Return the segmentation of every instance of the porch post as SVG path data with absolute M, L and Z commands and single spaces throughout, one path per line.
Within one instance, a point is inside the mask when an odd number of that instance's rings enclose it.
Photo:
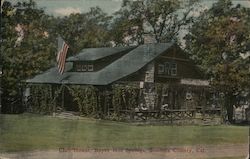
M 64 98 L 65 98 L 64 95 L 64 91 L 65 87 L 63 85 L 62 90 L 62 102 L 61 105 L 63 109 L 64 107 L 64 103 L 65 105 Z
M 51 86 L 52 100 L 54 100 L 52 104 L 53 104 L 53 117 L 55 117 L 56 113 L 56 99 L 54 99 L 55 97 L 54 87 L 52 84 Z
M 205 111 L 207 103 L 207 90 L 204 89 L 204 93 L 203 91 L 204 95 L 204 103 L 202 107 L 202 120 L 205 119 Z

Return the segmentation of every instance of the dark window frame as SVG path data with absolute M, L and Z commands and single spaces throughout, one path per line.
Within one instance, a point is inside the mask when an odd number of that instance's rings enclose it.
M 173 62 L 175 63 L 171 63 L 171 76 L 177 76 L 177 63 Z
M 177 76 L 178 72 L 178 68 L 177 70 L 178 67 L 176 62 L 166 62 L 162 63 L 159 63 L 158 66 L 158 74 L 162 75 L 173 76 Z
M 94 65 L 92 64 L 88 64 L 87 68 L 88 70 L 88 72 L 93 72 L 94 70 Z
M 165 70 L 165 66 L 162 64 L 158 64 L 158 74 L 164 74 Z
M 82 64 L 82 70 L 80 71 L 84 72 L 87 72 L 88 70 L 88 69 L 86 64 Z
M 165 74 L 171 76 L 171 66 L 170 68 L 171 64 L 170 62 L 166 62 L 164 63 L 165 69 Z

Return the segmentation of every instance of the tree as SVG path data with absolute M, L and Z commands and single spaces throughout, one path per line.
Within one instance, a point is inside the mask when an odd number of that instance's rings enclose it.
M 17 113 L 22 111 L 22 102 L 21 104 L 22 93 L 20 87 L 24 83 L 23 81 L 36 75 L 43 72 L 55 64 L 57 48 L 57 38 L 60 34 L 70 46 L 69 54 L 74 54 L 79 52 L 82 48 L 108 46 L 110 45 L 108 26 L 109 28 L 109 22 L 111 18 L 99 8 L 91 8 L 90 12 L 79 14 L 72 14 L 67 17 L 60 17 L 56 18 L 45 14 L 44 10 L 37 7 L 34 1 L 30 0 L 29 2 L 18 2 L 15 4 L 5 1 L 3 5 L 2 22 L 3 31 L 1 45 L 1 54 L 3 61 L 3 76 L 2 80 L 3 86 L 3 107 L 2 111 L 6 113 Z
M 33 1 L 25 2 L 19 2 L 16 4 L 12 4 L 6 0 L 3 5 L 2 20 L 2 29 L 1 54 L 3 61 L 3 79 L 2 77 L 3 89 L 3 112 L 13 113 L 22 111 L 21 98 L 22 96 L 20 88 L 22 81 L 35 75 L 45 70 L 51 66 L 55 57 L 56 46 L 55 35 L 54 31 L 49 28 L 55 22 L 53 17 L 46 15 L 42 9 L 38 9 Z
M 85 13 L 77 14 L 72 14 L 66 17 L 64 17 L 60 19 L 58 19 L 57 29 L 60 35 L 62 35 L 65 40 L 67 41 L 70 46 L 70 53 L 72 54 L 79 53 L 79 52 L 82 48 L 97 47 L 101 47 L 110 46 L 109 25 L 111 18 L 111 16 L 109 16 L 105 13 L 98 7 L 93 7 L 95 8 L 91 8 L 89 12 Z
M 249 55 L 250 47 L 250 10 L 239 5 L 233 6 L 230 0 L 220 0 L 213 5 L 211 9 L 207 10 L 201 14 L 192 27 L 189 33 L 186 37 L 186 48 L 187 50 L 196 62 L 205 73 L 207 77 L 211 79 L 212 85 L 219 90 L 224 92 L 226 96 L 226 106 L 228 115 L 228 119 L 232 122 L 233 110 L 233 105 L 235 101 L 235 94 L 250 87 L 250 72 L 249 67 L 250 59 Z
M 153 0 L 141 1 L 123 0 L 121 9 L 114 14 L 114 21 L 112 25 L 113 40 L 116 44 L 127 45 L 135 43 L 139 44 L 143 43 L 143 34 L 149 34 L 153 35 L 157 42 L 167 42 L 178 39 L 176 38 L 180 30 L 184 26 L 192 21 L 190 14 L 194 9 L 193 5 L 194 6 L 197 4 L 198 0 L 190 0 L 186 1 L 176 0 L 177 1 L 169 0 Z

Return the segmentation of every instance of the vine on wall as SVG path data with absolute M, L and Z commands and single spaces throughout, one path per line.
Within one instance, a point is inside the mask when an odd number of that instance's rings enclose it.
M 113 104 L 114 113 L 112 114 L 112 118 L 115 119 L 120 120 L 121 116 L 120 115 L 120 111 L 126 111 L 130 112 L 134 111 L 135 108 L 138 107 L 139 103 L 139 97 L 140 91 L 139 87 L 138 87 L 131 85 L 113 85 L 112 87 L 113 95 L 112 106 Z
M 52 85 L 43 84 L 41 85 L 31 85 L 30 88 L 31 97 L 30 102 L 30 108 L 31 109 L 27 110 L 33 113 L 50 114 L 54 111 L 54 110 L 56 103 L 56 99 L 58 96 L 60 92 L 60 88 L 55 86 L 53 91 Z M 53 96 L 53 92 L 54 90 L 54 94 Z
M 103 89 L 99 89 L 93 86 L 69 85 L 71 86 L 64 85 L 58 86 L 54 86 L 46 84 L 39 85 L 30 85 L 32 98 L 31 99 L 31 104 L 32 108 L 31 112 L 35 113 L 48 114 L 52 114 L 56 109 L 57 113 L 60 107 L 60 110 L 64 110 L 61 105 L 60 98 L 63 92 L 63 89 L 68 89 L 70 94 L 79 107 L 79 111 L 82 116 L 85 116 L 97 118 L 111 118 L 116 120 L 120 120 L 120 112 L 125 110 L 129 112 L 134 110 L 139 104 L 139 94 L 140 90 L 139 87 L 124 85 L 119 84 L 113 85 L 111 90 Z
M 91 116 L 95 117 L 98 113 L 98 101 L 97 90 L 95 87 L 91 86 L 86 86 L 74 85 L 76 86 L 72 86 L 66 87 L 70 90 L 69 91 L 73 98 L 73 100 L 77 102 L 79 109 L 81 115 L 86 116 Z

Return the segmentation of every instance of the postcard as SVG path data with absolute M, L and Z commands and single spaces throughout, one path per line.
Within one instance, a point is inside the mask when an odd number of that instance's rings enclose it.
M 1 43 L 0 66 L 0 159 L 187 159 L 249 159 L 250 84 L 250 0 L 213 0 L 209 1 L 201 0 L 157 0 L 1 0 Z

